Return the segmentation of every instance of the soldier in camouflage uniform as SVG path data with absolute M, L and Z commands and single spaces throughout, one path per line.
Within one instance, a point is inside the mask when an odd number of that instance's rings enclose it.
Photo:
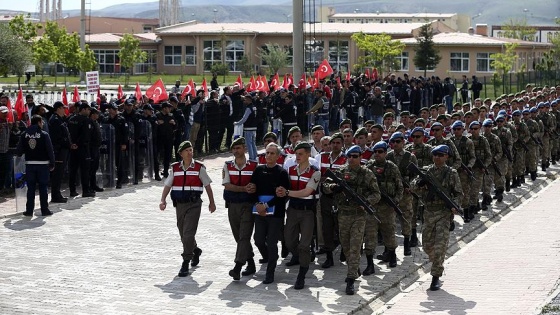
M 529 110 L 524 110 L 523 115 L 524 121 L 527 127 L 526 141 L 524 141 L 528 149 L 525 155 L 525 161 L 524 165 L 528 170 L 530 174 L 533 181 L 536 180 L 537 174 L 537 153 L 538 147 L 536 142 L 531 139 L 531 134 L 535 140 L 538 138 L 540 133 L 540 128 L 538 123 L 533 119 L 531 115 L 532 110 L 535 114 L 537 109 L 533 107 Z
M 473 141 L 463 135 L 464 129 L 464 124 L 460 121 L 456 121 L 452 126 L 454 135 L 451 138 L 457 148 L 463 164 L 469 169 L 472 169 L 476 161 Z M 460 204 L 464 212 L 464 223 L 470 222 L 469 203 L 470 189 L 472 185 L 468 184 L 472 180 L 464 169 L 462 169 L 458 172 L 462 185 L 461 186 L 463 190 L 462 196 L 462 200 Z
M 551 134 L 554 127 L 552 120 L 552 117 L 549 112 L 550 108 L 550 102 L 545 102 L 543 103 L 539 103 L 538 110 L 537 119 L 542 121 L 543 125 L 542 138 L 541 136 L 542 146 L 542 152 L 541 159 L 542 157 L 541 165 L 542 171 L 546 171 L 550 164 L 551 146 L 550 147 L 551 138 Z
M 502 177 L 497 173 L 496 168 L 503 174 L 497 161 L 501 160 L 503 154 L 501 141 L 499 137 L 492 133 L 493 123 L 492 119 L 485 119 L 482 124 L 483 131 L 484 131 L 483 135 L 487 140 L 490 146 L 490 150 L 492 155 L 491 159 L 491 163 L 487 169 L 488 173 L 484 175 L 483 190 L 482 209 L 485 211 L 492 201 L 491 192 L 492 186 L 494 183 L 496 194 L 496 198 L 500 203 L 503 199 L 503 195 L 504 189 Z
M 551 156 L 552 164 L 556 166 L 556 162 L 560 159 L 559 153 L 560 143 L 560 137 L 559 133 L 560 125 L 560 113 L 557 109 L 558 105 L 558 100 L 553 100 L 551 103 L 551 115 L 552 115 L 555 128 L 553 129 L 555 132 L 552 138 L 551 151 Z
M 450 226 L 449 213 L 450 209 L 447 208 L 442 200 L 436 196 L 426 200 L 428 196 L 426 188 L 427 183 L 418 178 L 413 183 L 413 187 L 415 191 L 422 195 L 426 206 L 424 213 L 424 222 L 422 238 L 424 249 L 432 263 L 431 271 L 432 279 L 430 290 L 438 290 L 441 286 L 439 279 L 442 275 L 444 269 L 443 265 L 449 241 L 449 232 Z M 457 171 L 445 164 L 451 150 L 445 145 L 440 145 L 432 150 L 434 164 L 428 167 L 427 174 L 431 175 L 441 186 L 445 190 L 444 193 L 459 205 L 462 195 L 461 183 Z M 451 209 L 452 212 L 456 214 L 458 209 Z
M 542 160 L 543 155 L 543 151 L 542 138 L 544 134 L 545 127 L 543 121 L 538 118 L 538 108 L 535 108 L 534 112 L 530 110 L 530 115 L 534 121 L 536 121 L 539 127 L 539 131 L 538 134 L 532 137 L 536 140 L 532 140 L 537 144 L 537 165 L 538 167 L 538 162 L 540 158 Z
M 476 159 L 472 169 L 476 179 L 469 183 L 471 186 L 469 196 L 469 211 L 470 219 L 472 220 L 475 214 L 480 210 L 479 205 L 479 193 L 481 192 L 483 179 L 485 172 L 488 168 L 492 160 L 492 153 L 490 149 L 490 146 L 486 138 L 480 134 L 481 125 L 479 121 L 474 121 L 470 124 L 469 128 L 471 135 L 470 139 L 473 142 Z
M 347 285 L 346 289 L 346 293 L 350 295 L 354 294 L 354 282 L 359 276 L 360 251 L 365 229 L 367 217 L 374 216 L 368 213 L 357 203 L 353 199 L 349 198 L 342 192 L 342 188 L 328 179 L 323 183 L 323 190 L 326 194 L 330 194 L 334 193 L 334 198 L 338 208 L 339 235 L 341 244 L 346 256 L 348 268 L 346 280 Z M 360 164 L 361 156 L 361 150 L 359 146 L 354 145 L 345 152 L 349 162 L 335 172 L 339 178 L 344 179 L 355 192 L 363 196 L 373 205 L 377 203 L 380 199 L 379 189 L 374 174 L 368 169 Z
M 492 128 L 492 133 L 496 135 L 501 143 L 501 158 L 496 160 L 496 164 L 502 175 L 500 176 L 496 171 L 494 174 L 494 183 L 496 191 L 495 199 L 503 199 L 503 191 L 510 191 L 510 182 L 505 180 L 505 176 L 507 172 L 508 163 L 513 162 L 513 152 L 512 154 L 513 143 L 511 133 L 508 128 L 504 127 L 505 123 L 505 118 L 501 116 L 496 118 L 496 127 Z M 519 119 L 522 113 L 519 111 L 514 111 L 513 115 L 515 116 L 517 114 Z
M 410 152 L 416 157 L 419 168 L 422 168 L 431 164 L 432 164 L 431 155 L 432 146 L 428 145 L 423 142 L 425 136 L 424 129 L 420 127 L 415 127 L 412 131 L 410 135 L 412 138 L 413 143 L 410 144 L 405 147 L 405 150 Z M 410 243 L 410 247 L 416 247 L 418 243 L 416 224 L 420 207 L 422 207 L 421 201 L 413 198 L 413 219 L 414 220 L 410 221 L 412 233 Z
M 374 273 L 374 268 L 372 260 L 377 244 L 377 232 L 380 231 L 385 247 L 385 252 L 376 258 L 389 263 L 389 267 L 396 267 L 397 261 L 395 250 L 397 246 L 395 231 L 395 211 L 383 197 L 376 205 L 380 222 L 374 219 L 367 222 L 365 236 L 365 250 L 368 261 L 368 265 L 363 274 L 368 275 Z M 392 162 L 386 159 L 388 147 L 387 143 L 383 141 L 379 141 L 373 147 L 374 155 L 374 159 L 368 162 L 367 167 L 375 174 L 380 191 L 385 193 L 397 203 L 402 199 L 403 193 L 403 189 L 401 175 L 397 166 Z
M 511 134 L 512 138 L 512 143 L 516 142 L 518 137 L 517 132 L 514 125 L 508 121 L 508 116 L 506 111 L 504 110 L 500 110 L 498 116 L 500 115 L 504 117 L 506 122 L 505 121 L 504 127 L 508 128 Z M 514 179 L 513 168 L 514 170 L 513 163 L 513 162 L 508 161 L 508 165 L 507 170 L 505 177 L 508 183 L 510 179 Z
M 529 136 L 529 129 L 525 123 L 521 119 L 521 111 L 517 110 L 512 113 L 513 119 L 513 125 L 515 126 L 515 130 L 517 134 L 517 141 L 513 141 L 513 164 L 512 177 L 513 181 L 510 188 L 515 188 L 520 186 L 523 181 L 525 168 L 525 156 L 527 145 L 530 139 Z M 525 114 L 529 116 L 529 110 L 523 110 L 528 112 Z
M 411 223 L 413 220 L 413 197 L 410 192 L 410 188 L 404 188 L 406 182 L 406 186 L 410 187 L 411 177 L 407 168 L 410 163 L 417 165 L 418 163 L 416 157 L 408 151 L 404 150 L 405 143 L 404 136 L 401 132 L 394 132 L 389 140 L 393 150 L 388 153 L 386 158 L 398 166 L 402 178 L 404 193 L 399 205 L 403 212 L 403 217 L 399 216 L 401 227 L 401 231 L 404 238 L 404 255 L 407 256 L 411 255 L 410 239 L 412 234 Z
M 435 147 L 442 144 L 447 145 L 450 149 L 452 154 L 448 158 L 447 165 L 452 167 L 456 170 L 459 170 L 461 167 L 461 159 L 458 151 L 454 143 L 450 139 L 443 136 L 443 125 L 439 122 L 433 123 L 430 130 L 433 131 L 433 136 L 435 136 L 426 142 L 433 147 Z

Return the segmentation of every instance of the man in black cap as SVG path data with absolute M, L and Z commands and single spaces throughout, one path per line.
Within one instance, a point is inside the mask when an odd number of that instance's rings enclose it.
M 103 123 L 113 125 L 115 132 L 115 162 L 117 169 L 117 179 L 116 188 L 118 189 L 122 188 L 122 184 L 127 181 L 125 169 L 128 165 L 126 154 L 129 142 L 129 133 L 128 124 L 124 118 L 118 113 L 118 106 L 114 103 L 110 103 L 108 107 L 108 114 L 103 121 Z
M 146 136 L 146 137 L 150 136 L 152 140 L 152 153 L 153 161 L 152 170 L 147 170 L 150 178 L 153 171 L 154 178 L 158 181 L 162 181 L 159 172 L 159 164 L 157 152 L 157 119 L 154 113 L 154 108 L 149 104 L 147 104 L 142 107 L 143 113 L 142 111 L 141 119 L 145 121 L 151 125 L 151 134 Z
M 201 212 L 202 201 L 200 196 L 205 189 L 210 202 L 208 208 L 211 214 L 216 210 L 213 193 L 212 189 L 210 185 L 212 181 L 208 175 L 206 169 L 202 163 L 193 159 L 194 154 L 192 144 L 188 141 L 184 141 L 179 145 L 179 150 L 182 160 L 172 164 L 172 171 L 166 179 L 159 207 L 161 211 L 166 210 L 166 197 L 171 191 L 171 198 L 176 209 L 177 215 L 177 225 L 183 246 L 183 262 L 180 270 L 178 274 L 179 277 L 185 277 L 189 275 L 189 264 L 194 267 L 198 265 L 200 256 L 202 251 L 197 245 L 195 237 Z
M 63 197 L 61 193 L 61 183 L 64 171 L 66 166 L 71 143 L 70 142 L 70 135 L 65 120 L 64 122 L 65 114 L 64 103 L 58 101 L 53 104 L 54 112 L 49 121 L 49 134 L 52 142 L 55 158 L 55 165 L 54 169 L 51 173 L 51 202 L 56 203 L 63 203 L 67 202 L 67 198 Z
M 310 249 L 313 238 L 315 219 L 316 204 L 318 197 L 318 186 L 321 178 L 321 174 L 318 168 L 310 164 L 309 160 L 311 153 L 311 145 L 305 142 L 301 142 L 295 146 L 296 165 L 289 167 L 288 172 L 291 179 L 289 188 L 280 186 L 276 190 L 276 196 L 281 197 L 289 196 L 290 200 L 287 212 L 287 218 L 284 232 L 285 242 L 293 255 L 291 261 L 286 265 L 291 266 L 299 264 L 300 269 L 293 289 L 299 290 L 303 289 L 305 284 L 305 276 L 308 270 L 311 259 L 311 253 Z
M 74 197 L 78 195 L 76 188 L 76 180 L 78 169 L 80 171 L 82 190 L 82 197 L 94 197 L 96 194 L 90 192 L 89 185 L 89 171 L 91 160 L 90 148 L 92 124 L 91 120 L 89 118 L 91 108 L 87 102 L 81 102 L 79 106 L 79 112 L 70 118 L 68 122 L 68 126 L 71 142 L 69 164 L 69 180 L 70 196 Z
M 232 142 L 231 149 L 234 159 L 229 161 L 225 162 L 222 174 L 223 178 L 221 183 L 224 187 L 224 198 L 228 212 L 228 216 L 231 229 L 237 245 L 235 261 L 235 266 L 228 274 L 235 280 L 239 280 L 241 275 L 246 276 L 254 274 L 256 270 L 255 264 L 253 259 L 254 255 L 250 240 L 252 235 L 254 218 L 252 214 L 252 207 L 255 201 L 253 194 L 255 190 L 254 184 L 251 184 L 251 177 L 258 164 L 256 161 L 248 160 L 245 155 L 246 147 L 245 138 L 241 137 Z M 247 267 L 241 274 L 241 268 L 247 261 Z
M 178 147 L 182 141 L 187 140 L 187 135 L 184 134 L 185 129 L 186 125 L 186 119 L 183 113 L 183 111 L 178 108 L 179 103 L 177 97 L 171 96 L 168 102 L 172 105 L 171 112 L 176 123 L 176 128 L 174 136 L 174 147 L 178 149 Z M 177 153 L 175 157 L 177 161 L 180 161 L 181 159 L 180 155 Z M 195 142 L 190 142 L 196 146 Z
M 39 115 L 32 116 L 31 125 L 21 136 L 17 149 L 17 155 L 21 156 L 25 153 L 26 163 L 26 179 L 28 187 L 27 196 L 26 210 L 23 214 L 26 216 L 33 216 L 35 201 L 35 194 L 36 186 L 38 183 L 40 196 L 40 204 L 42 215 L 48 216 L 53 214 L 48 208 L 48 194 L 49 170 L 54 170 L 55 158 L 51 141 L 48 133 L 42 130 L 43 124 L 43 120 Z
M 141 125 L 140 127 L 141 114 L 136 111 L 135 105 L 135 101 L 132 99 L 127 99 L 124 103 L 124 109 L 121 114 L 124 119 L 127 123 L 129 134 L 129 139 L 133 139 L 133 145 L 129 147 L 127 145 L 127 156 L 134 156 L 134 174 L 131 174 L 133 179 L 133 184 L 138 185 L 138 180 L 142 178 L 139 155 L 139 143 L 140 131 Z
M 98 186 L 96 174 L 100 164 L 100 150 L 102 142 L 101 129 L 99 122 L 100 116 L 100 112 L 96 108 L 92 108 L 90 112 L 90 118 L 92 122 L 92 127 L 90 147 L 91 158 L 90 173 L 90 189 L 94 192 L 101 192 L 105 190 Z
M 159 154 L 163 154 L 163 172 L 161 173 L 164 177 L 168 177 L 169 173 L 169 167 L 172 153 L 173 143 L 173 139 L 177 125 L 171 112 L 171 105 L 167 102 L 163 102 L 161 106 L 161 111 L 156 115 L 157 119 L 157 149 L 158 153 L 154 157 L 155 164 L 157 164 L 157 172 L 159 172 L 159 163 L 157 163 Z

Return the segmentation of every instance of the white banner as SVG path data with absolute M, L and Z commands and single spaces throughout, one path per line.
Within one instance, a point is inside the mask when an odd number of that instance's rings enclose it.
M 97 93 L 100 87 L 99 78 L 99 71 L 89 71 L 91 72 L 86 72 L 86 80 L 87 92 L 90 93 Z

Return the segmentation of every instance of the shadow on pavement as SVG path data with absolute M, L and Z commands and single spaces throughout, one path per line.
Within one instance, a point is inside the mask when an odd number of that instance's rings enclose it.
M 153 285 L 158 288 L 159 288 L 164 292 L 168 294 L 171 299 L 177 300 L 184 299 L 187 295 L 191 296 L 200 294 L 207 290 L 209 286 L 214 282 L 212 281 L 207 281 L 202 286 L 191 277 L 190 276 L 184 278 L 176 277 L 170 282 L 164 285 Z
M 22 216 L 22 218 L 14 219 L 9 219 L 5 221 L 4 226 L 5 228 L 16 231 L 21 231 L 31 229 L 38 228 L 45 225 L 44 217 L 40 216 L 34 217 L 26 217 Z
M 450 293 L 445 291 L 443 288 L 438 291 L 427 291 L 427 295 L 428 301 L 419 303 L 421 307 L 426 308 L 423 310 L 419 310 L 422 312 L 445 312 L 451 315 L 464 315 L 468 314 L 468 310 L 472 309 L 478 304 L 474 301 L 466 301 L 460 297 L 454 295 Z M 445 303 L 440 303 L 440 301 L 445 301 Z

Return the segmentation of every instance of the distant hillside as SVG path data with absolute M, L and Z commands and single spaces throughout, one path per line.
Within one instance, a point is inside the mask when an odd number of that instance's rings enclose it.
M 413 13 L 421 12 L 440 13 L 452 13 L 467 14 L 474 18 L 472 23 L 502 24 L 510 18 L 527 18 L 529 24 L 538 25 L 549 25 L 554 24 L 554 17 L 560 17 L 560 0 L 539 0 L 538 5 L 529 1 L 513 0 L 480 0 L 458 1 L 424 0 L 380 0 L 324 0 L 315 2 L 317 6 L 321 3 L 325 6 L 335 7 L 337 13 L 348 13 L 358 9 L 362 12 Z M 181 21 L 186 21 L 194 19 L 205 22 L 212 22 L 215 18 L 219 22 L 282 22 L 291 21 L 292 8 L 291 1 L 281 0 L 182 0 L 182 9 L 178 16 Z M 151 18 L 158 18 L 158 2 L 137 4 L 118 4 L 99 10 L 92 10 L 91 15 L 101 16 Z M 79 14 L 79 10 L 72 10 L 63 12 L 72 16 Z

